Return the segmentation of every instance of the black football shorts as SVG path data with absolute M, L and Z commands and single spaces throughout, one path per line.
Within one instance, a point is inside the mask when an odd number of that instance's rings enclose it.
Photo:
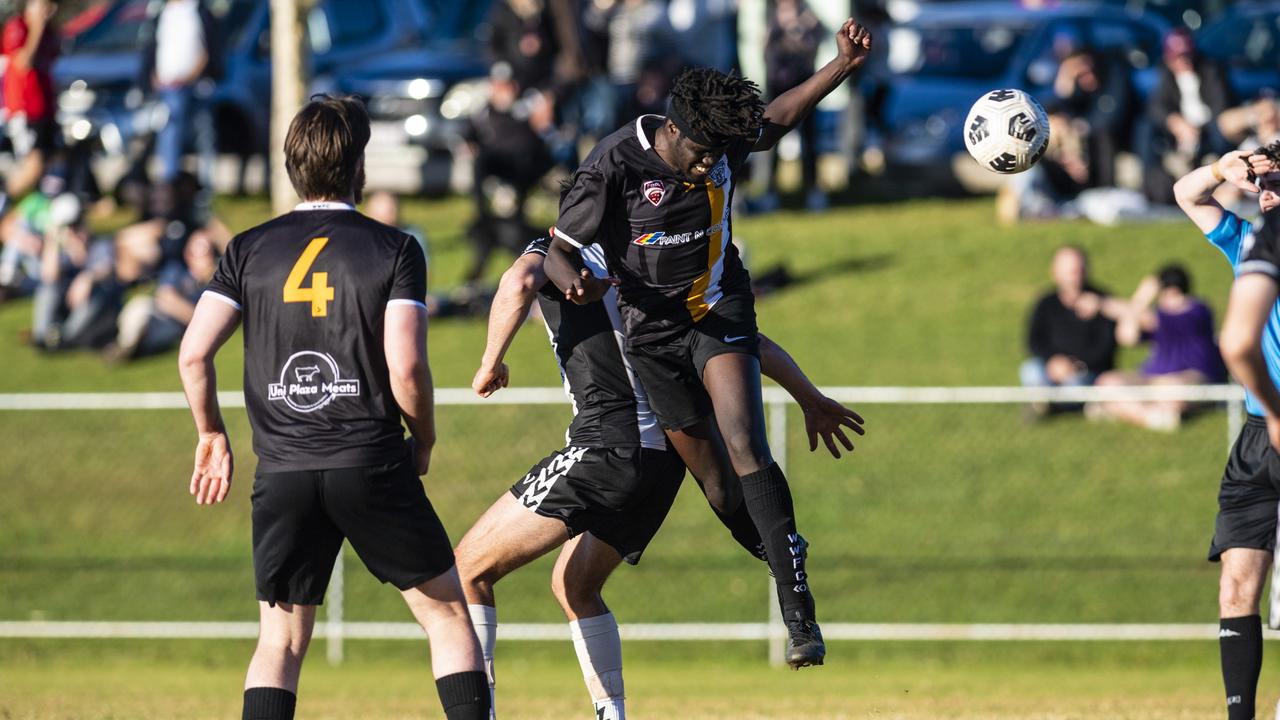
M 634 565 L 665 520 L 683 479 L 686 468 L 676 452 L 637 448 L 590 448 L 570 446 L 553 453 L 534 465 L 524 477 L 512 486 L 510 492 L 518 501 L 537 514 L 561 520 L 572 537 L 587 531 L 617 550 L 625 561 Z
M 655 343 L 628 348 L 627 357 L 646 392 L 651 407 L 663 428 L 674 431 L 686 428 L 711 415 L 714 407 L 701 379 L 708 360 L 721 354 L 738 353 L 759 357 L 759 339 L 754 306 L 754 298 L 749 292 L 725 296 L 694 326 L 680 335 Z
M 454 564 L 452 545 L 428 499 L 408 454 L 401 460 L 387 465 L 336 469 L 263 473 L 256 475 L 252 497 L 253 552 L 258 599 L 272 603 L 321 604 L 343 539 L 347 538 L 373 576 L 404 591 L 448 571 Z
M 1264 418 L 1250 415 L 1240 435 L 1233 446 L 1222 479 L 1219 495 L 1219 511 L 1216 518 L 1215 529 L 1209 552 L 1209 560 L 1218 561 L 1225 550 L 1236 548 L 1256 549 L 1274 552 L 1276 544 L 1277 515 L 1280 510 L 1280 459 L 1270 446 Z

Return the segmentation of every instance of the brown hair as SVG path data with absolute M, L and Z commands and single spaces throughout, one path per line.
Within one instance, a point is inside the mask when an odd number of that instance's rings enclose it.
M 304 199 L 333 199 L 346 197 L 354 191 L 358 196 L 362 190 L 361 161 L 370 136 L 370 119 L 361 99 L 354 96 L 315 95 L 293 118 L 285 138 L 284 149 L 286 170 L 296 192 Z

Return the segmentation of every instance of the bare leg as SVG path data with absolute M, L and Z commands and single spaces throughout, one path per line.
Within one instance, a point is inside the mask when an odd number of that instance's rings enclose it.
M 608 576 L 622 560 L 616 550 L 588 533 L 575 538 L 561 552 L 553 572 L 552 585 L 553 591 L 570 621 L 571 636 L 587 688 L 592 699 L 596 717 L 603 720 L 619 720 L 625 717 L 625 698 L 620 637 L 616 620 L 605 605 L 600 592 Z
M 1219 645 L 1229 720 L 1255 717 L 1257 687 L 1263 659 L 1263 644 L 1259 605 L 1268 570 L 1272 563 L 1272 554 L 1264 550 L 1235 548 L 1223 552 L 1219 595 L 1220 615 Z
M 563 522 L 536 514 L 525 507 L 510 493 L 504 493 L 484 514 L 465 535 L 456 548 L 457 568 L 467 603 L 494 606 L 493 585 L 504 576 L 563 544 L 570 538 Z
M 552 591 L 569 621 L 602 615 L 609 612 L 601 595 L 606 580 L 623 560 L 613 547 L 599 540 L 588 532 L 574 538 L 564 545 L 557 559 L 552 575 Z
M 244 688 L 265 687 L 280 688 L 296 694 L 302 664 L 311 638 L 317 606 L 279 603 L 273 607 L 266 602 L 260 602 L 260 630 L 258 644 L 248 669 Z

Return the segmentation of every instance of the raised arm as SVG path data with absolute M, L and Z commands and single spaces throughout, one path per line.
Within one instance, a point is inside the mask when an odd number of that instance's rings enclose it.
M 419 475 L 425 475 L 429 468 L 431 454 L 436 438 L 432 379 L 427 356 L 427 311 L 424 306 L 408 303 L 394 303 L 386 307 L 384 323 L 384 348 L 392 394 L 409 429 L 413 442 L 414 461 Z
M 556 235 L 553 239 L 548 251 L 545 266 L 546 277 L 565 293 L 565 298 L 579 305 L 583 305 L 600 300 L 610 288 L 618 285 L 619 281 L 615 277 L 596 278 L 588 268 L 584 267 L 580 257 L 578 248 Z
M 512 341 L 527 317 L 538 291 L 547 281 L 544 270 L 545 256 L 535 252 L 527 252 L 516 259 L 502 277 L 490 309 L 486 347 L 479 367 L 473 379 L 472 388 L 480 397 L 487 397 L 509 384 L 509 370 L 504 361 L 505 355 Z
M 1227 153 L 1211 164 L 1199 167 L 1181 178 L 1174 184 L 1174 195 L 1179 206 L 1204 234 L 1212 232 L 1222 220 L 1224 209 L 1212 196 L 1223 182 L 1229 182 L 1242 190 L 1255 194 L 1260 190 L 1249 178 L 1250 171 L 1259 174 L 1267 172 L 1271 163 L 1264 155 L 1233 151 Z
M 850 18 L 836 32 L 838 55 L 816 72 L 806 81 L 777 97 L 767 106 L 764 116 L 765 123 L 760 137 L 753 149 L 758 151 L 772 148 L 780 138 L 809 115 L 820 101 L 852 75 L 865 61 L 870 53 L 872 38 L 869 30 Z
M 761 333 L 759 349 L 762 373 L 782 386 L 797 402 L 803 411 L 811 452 L 816 450 L 819 436 L 834 457 L 838 458 L 842 456 L 835 442 L 837 438 L 848 452 L 854 449 L 853 442 L 843 433 L 846 427 L 859 435 L 865 435 L 864 420 L 859 414 L 824 395 L 809 379 L 794 360 L 783 348 Z
M 217 398 L 214 358 L 218 350 L 234 332 L 240 321 L 240 308 L 214 295 L 204 295 L 197 304 L 193 317 L 183 337 L 179 354 L 179 370 L 185 394 L 199 435 L 189 491 L 200 505 L 222 502 L 230 489 L 233 471 L 233 457 Z

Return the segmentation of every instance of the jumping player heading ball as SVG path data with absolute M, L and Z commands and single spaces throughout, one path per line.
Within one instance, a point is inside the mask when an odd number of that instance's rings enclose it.
M 863 64 L 871 50 L 871 35 L 851 18 L 836 33 L 839 55 L 804 82 L 766 105 L 752 81 L 704 68 L 686 70 L 676 79 L 665 116 L 643 115 L 602 140 L 575 173 L 565 191 L 546 264 L 547 276 L 575 303 L 593 302 L 617 284 L 629 360 L 649 395 L 651 405 L 672 442 L 696 477 L 715 477 L 714 465 L 725 452 L 741 482 L 705 490 L 719 512 L 730 515 L 744 501 L 763 539 L 789 633 L 788 662 L 796 668 L 823 663 L 825 652 L 805 567 L 805 544 L 797 532 L 789 486 L 768 448 L 762 399 L 757 327 L 749 276 L 732 242 L 731 205 L 738 174 L 749 153 L 770 148 Z M 603 247 L 613 277 L 597 278 L 571 257 L 594 242 Z M 861 433 L 860 419 L 844 418 L 848 429 Z M 854 447 L 842 430 L 833 434 L 849 451 Z

